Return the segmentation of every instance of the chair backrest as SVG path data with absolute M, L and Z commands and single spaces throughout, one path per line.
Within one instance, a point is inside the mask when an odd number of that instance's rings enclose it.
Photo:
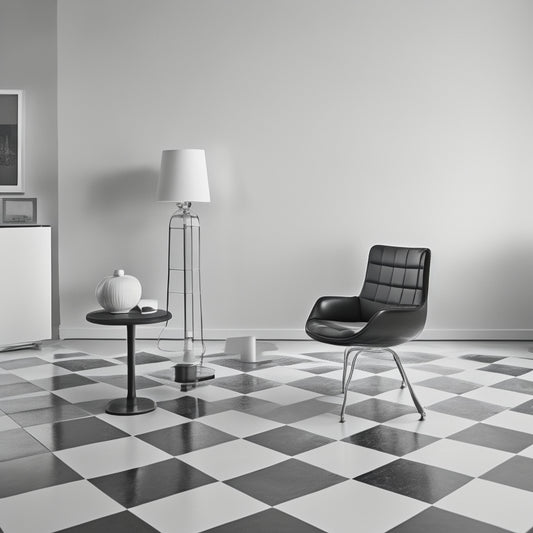
M 365 280 L 360 295 L 361 313 L 363 320 L 367 321 L 371 316 L 380 310 L 401 307 L 416 308 L 426 304 L 428 292 L 431 251 L 426 248 L 410 248 L 379 245 L 375 245 L 370 249 Z

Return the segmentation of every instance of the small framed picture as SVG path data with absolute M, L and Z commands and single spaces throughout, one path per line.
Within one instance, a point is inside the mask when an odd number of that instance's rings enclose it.
M 24 193 L 23 158 L 24 131 L 23 124 L 23 90 L 10 90 L 0 89 L 0 193 Z
M 37 224 L 37 198 L 3 198 L 2 203 L 2 224 L 18 224 L 22 225 L 27 224 Z

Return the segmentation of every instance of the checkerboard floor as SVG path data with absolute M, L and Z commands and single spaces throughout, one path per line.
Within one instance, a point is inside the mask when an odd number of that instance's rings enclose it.
M 0 529 L 5 533 L 88 532 L 153 532 L 268 533 L 331 532 L 459 533 L 533 532 L 533 342 L 413 342 L 398 349 L 417 394 L 427 411 L 427 419 L 420 422 L 407 390 L 403 389 L 394 362 L 385 354 L 362 355 L 349 391 L 346 423 L 339 423 L 342 350 L 309 341 L 263 343 L 262 364 L 250 365 L 221 353 L 223 343 L 209 343 L 207 364 L 216 371 L 216 379 L 186 392 L 165 377 L 174 362 L 151 341 L 138 341 L 137 370 L 138 395 L 157 401 L 155 412 L 125 418 L 104 413 L 107 401 L 126 396 L 125 341 L 64 341 L 45 343 L 40 349 L 0 353 Z

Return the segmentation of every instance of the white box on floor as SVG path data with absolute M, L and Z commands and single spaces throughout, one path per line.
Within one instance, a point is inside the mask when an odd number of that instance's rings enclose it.
M 233 337 L 226 340 L 224 352 L 225 354 L 240 355 L 241 361 L 251 363 L 256 362 L 256 338 L 253 336 L 247 336 L 245 337 Z

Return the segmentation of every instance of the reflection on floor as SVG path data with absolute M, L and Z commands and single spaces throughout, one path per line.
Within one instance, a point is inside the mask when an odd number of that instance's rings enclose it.
M 4 533 L 69 531 L 74 532 L 276 532 L 394 532 L 399 533 L 533 531 L 533 342 L 412 342 L 398 350 L 428 417 L 420 423 L 407 389 L 400 389 L 398 370 L 386 354 L 361 358 L 350 389 L 345 424 L 339 424 L 342 351 L 311 342 L 270 342 L 263 356 L 272 362 L 253 367 L 221 354 L 223 343 L 208 343 L 208 364 L 216 370 L 216 380 L 185 392 L 161 375 L 175 363 L 151 341 L 138 341 L 137 372 L 138 395 L 154 399 L 159 407 L 152 413 L 128 417 L 104 414 L 106 401 L 126 395 L 125 343 L 121 341 L 67 341 L 45 343 L 41 349 L 0 353 L 0 527 Z

